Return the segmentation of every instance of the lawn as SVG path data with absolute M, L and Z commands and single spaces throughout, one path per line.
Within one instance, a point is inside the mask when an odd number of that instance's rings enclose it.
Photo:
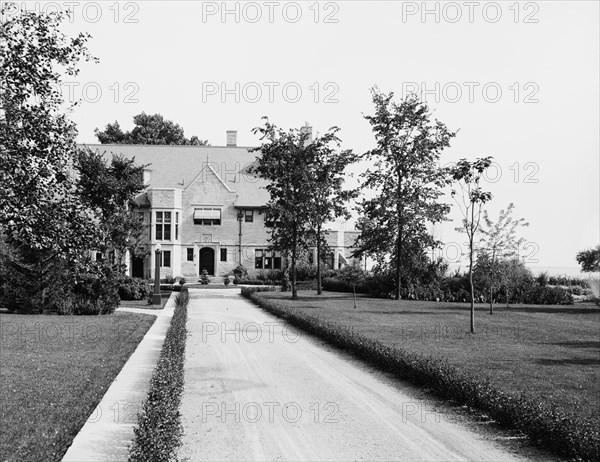
M 51 461 L 60 460 L 76 435 L 156 318 L 150 314 L 118 313 L 105 316 L 57 316 L 23 315 L 0 313 L 0 419 L 1 423 L 0 444 L 0 460 L 46 460 Z
M 582 417 L 595 419 L 600 427 L 600 310 L 592 304 L 578 304 L 574 306 L 516 305 L 508 308 L 497 306 L 494 315 L 489 315 L 485 305 L 476 305 L 476 335 L 469 334 L 469 304 L 386 300 L 357 297 L 357 309 L 353 308 L 353 295 L 328 292 L 319 297 L 311 291 L 301 291 L 297 301 L 290 301 L 290 293 L 264 292 L 260 296 L 277 300 L 286 307 L 352 328 L 359 333 L 378 340 L 382 343 L 424 355 L 441 357 L 476 377 L 487 376 L 503 390 L 522 393 L 573 412 Z

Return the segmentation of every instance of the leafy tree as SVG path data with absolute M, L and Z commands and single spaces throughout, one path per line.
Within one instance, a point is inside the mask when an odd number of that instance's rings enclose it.
M 359 207 L 362 217 L 357 226 L 361 233 L 359 243 L 360 247 L 355 256 L 366 254 L 374 255 L 380 265 L 390 256 L 395 266 L 395 299 L 400 300 L 405 262 L 412 258 L 411 250 L 419 254 L 425 249 L 438 244 L 427 231 L 427 222 L 438 222 L 444 220 L 450 207 L 437 201 L 442 194 L 442 189 L 447 183 L 447 177 L 444 170 L 438 167 L 438 161 L 442 151 L 450 145 L 450 141 L 455 135 L 441 121 L 432 122 L 428 107 L 415 96 L 409 96 L 398 104 L 393 101 L 393 93 L 384 94 L 375 88 L 371 91 L 376 114 L 365 117 L 371 125 L 378 146 L 365 153 L 362 158 L 374 162 L 374 167 L 363 174 L 363 187 L 376 191 L 375 197 L 369 200 L 364 199 Z
M 313 235 L 308 224 L 311 218 L 310 202 L 313 197 L 309 187 L 312 180 L 312 170 L 311 163 L 314 150 L 306 143 L 308 134 L 296 129 L 284 130 L 269 122 L 268 118 L 264 117 L 265 123 L 264 127 L 256 127 L 252 131 L 261 135 L 262 146 L 254 150 L 260 151 L 255 164 L 249 171 L 268 181 L 266 188 L 271 196 L 266 209 L 269 219 L 266 223 L 271 229 L 270 241 L 274 249 L 289 255 L 291 262 L 291 281 L 292 299 L 297 299 L 297 276 L 296 265 L 299 254 L 308 248 Z
M 510 203 L 506 209 L 500 211 L 498 219 L 495 223 L 490 219 L 487 210 L 483 210 L 483 225 L 481 229 L 482 238 L 480 240 L 480 244 L 479 251 L 489 255 L 488 275 L 490 314 L 493 314 L 493 295 L 494 279 L 497 275 L 498 271 L 498 259 L 513 257 L 518 251 L 519 246 L 524 242 L 523 238 L 517 239 L 516 234 L 517 228 L 521 226 L 525 227 L 529 225 L 523 218 L 514 220 L 511 215 L 514 209 L 514 204 Z
M 581 266 L 583 272 L 600 272 L 600 244 L 594 248 L 592 248 L 578 252 L 576 256 L 576 260 Z
M 79 174 L 77 180 L 77 189 L 83 203 L 92 209 L 97 210 L 100 218 L 99 228 L 101 229 L 103 238 L 99 248 L 105 255 L 109 250 L 115 252 L 117 264 L 122 264 L 127 250 L 133 255 L 142 256 L 138 244 L 145 230 L 143 222 L 136 213 L 137 205 L 133 199 L 144 189 L 142 180 L 144 165 L 135 165 L 135 159 L 127 159 L 119 155 L 114 155 L 109 166 L 102 154 L 87 149 L 79 151 L 76 158 L 75 167 Z
M 351 150 L 337 151 L 341 142 L 336 134 L 340 129 L 334 126 L 324 135 L 309 143 L 307 147 L 307 158 L 311 159 L 310 168 L 311 183 L 307 186 L 310 197 L 309 203 L 310 209 L 309 223 L 314 231 L 314 238 L 317 250 L 317 294 L 322 295 L 321 268 L 324 254 L 329 253 L 329 248 L 323 228 L 325 224 L 341 217 L 350 218 L 350 214 L 347 208 L 348 201 L 357 197 L 358 190 L 343 190 L 344 172 L 347 166 L 356 161 L 357 157 Z
M 74 124 L 67 119 L 60 87 L 64 75 L 74 76 L 78 73 L 77 64 L 82 59 L 93 60 L 85 45 L 90 35 L 80 34 L 74 38 L 67 37 L 59 29 L 64 14 L 40 15 L 31 12 L 11 13 L 0 29 L 0 135 L 0 234 L 3 241 L 9 276 L 14 278 L 8 285 L 19 285 L 30 301 L 26 308 L 42 311 L 62 278 L 66 284 L 74 284 L 82 273 L 89 269 L 85 254 L 90 243 L 96 242 L 98 236 L 93 213 L 78 201 L 69 172 L 70 159 L 76 149 Z M 4 7 L 0 13 L 4 16 L 7 11 Z M 7 285 L 5 273 L 3 283 Z
M 487 168 L 491 165 L 492 159 L 490 156 L 470 162 L 465 159 L 461 159 L 451 170 L 452 177 L 457 183 L 460 190 L 452 189 L 451 194 L 455 200 L 463 216 L 462 227 L 456 228 L 457 231 L 461 231 L 467 234 L 469 246 L 469 269 L 468 273 L 470 286 L 470 301 L 471 305 L 470 314 L 470 332 L 475 334 L 474 323 L 474 295 L 473 270 L 475 247 L 474 249 L 475 236 L 480 226 L 482 205 L 492 199 L 492 193 L 483 191 L 479 184 L 483 174 Z M 458 195 L 460 202 L 456 199 Z
M 184 135 L 184 131 L 182 127 L 170 120 L 165 120 L 163 116 L 159 114 L 149 115 L 144 112 L 133 117 L 135 127 L 130 131 L 123 132 L 117 120 L 112 124 L 107 124 L 104 131 L 100 131 L 97 127 L 94 132 L 101 144 L 137 144 L 160 145 L 192 145 L 203 146 L 208 144 L 207 140 L 201 141 L 197 136 L 193 136 L 188 140 Z

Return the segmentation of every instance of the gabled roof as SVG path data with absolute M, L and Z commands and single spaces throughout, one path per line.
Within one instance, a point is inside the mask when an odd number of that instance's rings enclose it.
M 269 201 L 269 194 L 264 188 L 266 182 L 250 175 L 246 169 L 255 161 L 257 153 L 251 152 L 252 147 L 185 146 L 171 145 L 131 145 L 109 144 L 86 144 L 81 146 L 103 153 L 108 157 L 112 154 L 120 154 L 127 158 L 135 158 L 136 164 L 141 165 L 151 164 L 147 168 L 150 172 L 150 188 L 173 188 L 186 189 L 207 165 L 207 161 L 214 173 L 222 180 L 224 184 L 238 195 L 238 201 L 246 206 L 263 206 Z

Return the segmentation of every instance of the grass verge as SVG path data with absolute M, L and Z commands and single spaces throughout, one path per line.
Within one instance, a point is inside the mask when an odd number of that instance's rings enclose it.
M 134 438 L 129 454 L 129 461 L 168 461 L 175 460 L 176 452 L 180 444 L 182 429 L 179 409 L 184 382 L 184 366 L 186 335 L 187 307 L 189 300 L 188 290 L 184 287 L 180 294 L 176 298 L 176 308 L 170 326 L 167 332 L 158 363 L 152 377 L 148 396 L 138 416 L 138 424 L 134 431 Z
M 480 410 L 504 426 L 524 432 L 536 444 L 559 455 L 584 461 L 600 460 L 600 443 L 597 386 L 599 358 L 592 352 L 582 359 L 575 358 L 572 371 L 579 372 L 577 379 L 588 388 L 588 404 L 593 407 L 582 413 L 542 398 L 537 388 L 529 389 L 529 375 L 550 382 L 549 386 L 560 387 L 562 379 L 566 383 L 570 372 L 560 371 L 565 365 L 556 356 L 552 362 L 537 361 L 538 348 L 552 349 L 553 343 L 562 344 L 555 335 L 561 329 L 570 341 L 568 348 L 597 349 L 597 309 L 581 316 L 593 316 L 592 322 L 587 321 L 586 336 L 567 320 L 568 316 L 577 317 L 581 314 L 576 308 L 566 314 L 560 308 L 548 313 L 548 308 L 517 307 L 515 312 L 499 312 L 493 316 L 479 314 L 480 324 L 516 324 L 524 337 L 520 339 L 498 336 L 471 336 L 464 334 L 467 326 L 451 335 L 436 335 L 429 343 L 423 339 L 424 331 L 433 334 L 434 325 L 444 331 L 457 316 L 464 323 L 468 322 L 467 307 L 460 304 L 443 304 L 432 302 L 398 302 L 361 298 L 355 311 L 352 298 L 342 294 L 327 294 L 323 297 L 304 294 L 296 301 L 289 300 L 289 295 L 278 293 L 261 293 L 254 288 L 243 288 L 242 294 L 269 312 L 341 349 L 352 353 L 378 368 L 431 390 L 437 395 Z M 492 366 L 512 369 L 513 380 L 498 381 Z M 530 356 L 531 363 L 521 368 L 519 354 L 523 358 Z M 406 331 L 407 325 L 413 334 L 410 340 Z M 572 323 L 581 324 L 586 322 L 573 318 Z M 589 326 L 596 327 L 595 337 Z M 422 326 L 429 326 L 430 330 L 421 330 Z
M 61 316 L 0 314 L 0 420 L 2 429 L 0 433 L 0 461 L 38 460 L 53 461 L 60 460 L 85 422 L 92 413 L 111 384 L 155 320 L 153 315 L 116 312 L 112 315 L 100 316 Z

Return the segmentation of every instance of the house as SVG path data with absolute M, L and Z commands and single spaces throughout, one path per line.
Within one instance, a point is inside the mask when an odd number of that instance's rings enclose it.
M 134 277 L 153 278 L 155 267 L 154 251 L 158 248 L 162 250 L 161 277 L 175 277 L 196 278 L 205 268 L 210 275 L 225 276 L 240 264 L 247 268 L 250 276 L 284 268 L 286 263 L 284 256 L 269 249 L 269 228 L 264 224 L 267 218 L 264 212 L 269 198 L 264 181 L 250 174 L 248 168 L 255 160 L 257 153 L 250 147 L 237 146 L 237 131 L 227 131 L 227 146 L 126 145 L 97 144 L 85 146 L 106 155 L 120 154 L 127 158 L 134 158 L 136 163 L 147 166 L 144 170 L 145 191 L 136 199 L 147 228 L 147 234 L 141 243 L 149 252 L 145 259 L 128 258 L 129 273 Z M 352 247 L 358 232 L 330 231 L 327 237 L 332 253 L 327 256 L 328 265 L 337 269 L 351 262 Z

